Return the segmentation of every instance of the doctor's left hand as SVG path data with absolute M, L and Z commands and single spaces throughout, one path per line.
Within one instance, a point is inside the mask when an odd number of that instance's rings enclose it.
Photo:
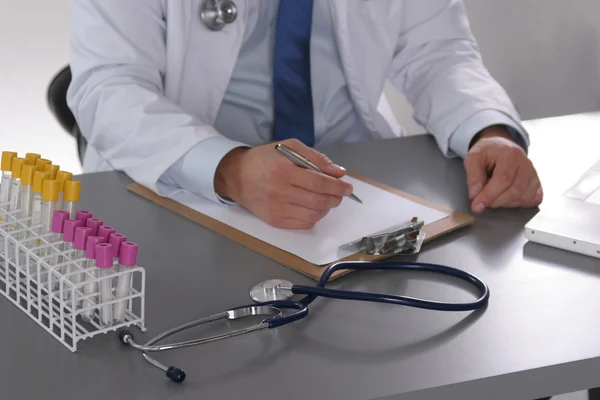
M 471 207 L 474 213 L 479 214 L 487 208 L 504 208 L 537 207 L 543 201 L 543 190 L 537 173 L 532 163 L 523 149 L 513 141 L 509 133 L 504 127 L 497 126 L 484 129 L 465 157 L 464 163 L 467 175 L 469 198 L 472 202 Z

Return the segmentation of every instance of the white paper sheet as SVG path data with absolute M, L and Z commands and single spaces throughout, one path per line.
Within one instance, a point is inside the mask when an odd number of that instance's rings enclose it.
M 351 254 L 339 250 L 340 246 L 357 239 L 408 221 L 415 216 L 424 221 L 426 225 L 447 217 L 448 214 L 419 204 L 354 178 L 348 177 L 345 180 L 353 184 L 355 194 L 362 200 L 363 205 L 346 197 L 340 206 L 333 210 L 310 230 L 288 230 L 271 227 L 241 207 L 220 205 L 188 192 L 171 193 L 170 198 L 232 227 L 297 256 L 313 264 L 322 265 L 336 261 Z

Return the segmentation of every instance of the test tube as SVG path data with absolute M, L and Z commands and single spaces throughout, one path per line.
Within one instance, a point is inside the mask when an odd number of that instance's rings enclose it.
M 76 204 L 80 201 L 81 183 L 80 181 L 65 180 L 64 184 L 63 203 L 63 210 L 70 212 L 70 218 L 74 219 L 76 215 Z
M 103 225 L 103 221 L 101 219 L 95 218 L 91 217 L 93 218 L 88 218 L 86 222 L 86 227 L 91 228 L 92 230 L 92 236 L 97 236 L 99 228 Z
M 84 294 L 86 297 L 83 301 L 83 308 L 91 307 L 95 304 L 97 304 L 97 299 L 94 299 L 92 295 L 97 291 L 97 281 L 93 280 L 98 277 L 98 269 L 96 265 L 96 245 L 100 243 L 106 243 L 105 239 L 99 236 L 90 236 L 87 238 L 86 251 L 87 264 L 86 271 L 92 275 L 93 279 L 87 279 L 89 278 L 86 274 L 82 274 L 85 280 L 91 281 L 84 285 Z M 82 312 L 82 318 L 85 322 L 89 322 L 93 320 L 94 312 L 94 308 L 91 308 Z
M 48 172 L 50 174 L 50 178 L 51 180 L 55 180 L 57 175 L 57 173 L 60 169 L 61 168 L 57 165 L 51 164 L 44 164 L 43 169 L 44 172 Z
M 63 206 L 64 188 L 64 184 L 66 180 L 72 180 L 72 173 L 65 171 L 58 171 L 56 175 L 56 180 L 60 181 L 59 182 L 59 198 L 57 204 L 57 208 L 61 210 L 64 210 Z
M 2 154 L 0 164 L 0 169 L 2 172 L 0 183 L 0 208 L 6 207 L 6 211 L 8 211 L 8 205 L 10 198 L 10 192 L 12 183 L 11 178 L 13 160 L 18 154 L 14 152 L 4 151 Z M 2 217 L 0 217 L 0 221 L 2 221 Z
M 41 155 L 36 153 L 27 153 L 25 154 L 25 158 L 28 162 L 26 163 L 29 165 L 36 165 L 36 161 L 41 158 Z
M 61 210 L 55 210 L 52 216 L 51 231 L 53 233 L 52 238 L 52 242 L 54 243 L 63 241 L 64 224 L 68 219 L 69 213 Z M 60 250 L 62 252 L 64 248 L 63 243 L 60 244 L 61 247 Z
M 41 172 L 44 172 L 44 166 L 48 164 L 52 164 L 51 160 L 39 158 L 35 161 L 36 168 L 37 166 Z
M 43 181 L 42 188 L 42 215 L 41 219 L 42 223 L 41 233 L 44 234 L 49 233 L 51 229 L 53 215 L 56 210 L 56 203 L 58 199 L 58 191 L 59 181 L 47 179 Z
M 119 265 L 120 249 L 121 244 L 127 240 L 126 236 L 122 234 L 116 233 L 112 233 L 109 237 L 108 243 L 110 243 L 113 247 L 113 257 L 114 263 L 113 263 L 115 267 Z
M 75 230 L 82 225 L 81 221 L 73 220 L 69 220 L 64 221 L 63 230 L 64 252 L 74 250 L 74 246 Z M 65 262 L 76 259 L 74 253 L 66 253 L 61 262 Z M 61 267 L 61 274 L 63 275 L 67 272 L 71 270 L 71 266 L 69 263 L 67 268 L 67 266 Z M 63 296 L 64 300 L 68 298 L 68 292 L 65 292 Z M 57 285 L 60 285 L 59 281 Z
M 11 183 L 10 195 L 9 206 L 9 211 L 13 211 L 17 210 L 20 206 L 20 192 L 21 176 L 23 163 L 26 159 L 15 157 L 12 162 Z
M 49 174 L 44 172 L 39 171 L 35 171 L 33 179 L 33 196 L 31 210 L 31 226 L 41 225 L 42 209 L 42 196 L 43 184 L 44 180 L 49 179 Z M 35 234 L 40 235 L 40 228 L 34 228 L 32 229 L 34 236 Z M 41 241 L 37 240 L 35 245 L 39 245 Z
M 110 243 L 109 239 L 111 235 L 115 233 L 115 228 L 110 226 L 104 225 L 103 225 L 98 228 L 98 233 L 97 235 L 103 238 L 105 243 Z
M 75 250 L 75 255 L 74 259 L 79 260 L 75 263 L 70 263 L 69 266 L 70 267 L 68 272 L 70 281 L 75 285 L 81 283 L 81 273 L 74 273 L 78 271 L 85 268 L 88 260 L 81 260 L 79 259 L 85 258 L 85 248 L 87 243 L 87 239 L 91 234 L 91 229 L 86 227 L 77 227 L 75 230 L 74 244 L 73 246 Z M 73 305 L 79 307 L 80 301 Z
M 119 263 L 116 268 L 118 272 L 122 272 L 136 266 L 138 249 L 138 244 L 131 242 L 124 242 L 120 244 L 119 255 Z M 117 299 L 123 299 L 130 295 L 131 280 L 132 274 L 129 272 L 117 277 L 116 291 L 115 295 Z M 116 325 L 125 321 L 126 312 L 128 300 L 124 300 L 114 303 L 114 321 Z
M 75 219 L 82 222 L 82 226 L 86 226 L 87 221 L 88 219 L 93 217 L 93 216 L 92 212 L 85 210 L 79 210 L 76 212 Z
M 42 194 L 42 204 L 41 223 L 42 225 L 40 233 L 44 235 L 51 232 L 53 215 L 56 210 L 56 203 L 58 199 L 58 191 L 59 181 L 47 179 L 43 181 Z M 52 250 L 48 248 L 43 253 L 47 254 Z
M 20 219 L 26 219 L 31 217 L 31 212 L 33 196 L 32 190 L 33 180 L 35 169 L 35 165 L 23 165 L 22 169 L 21 178 L 21 189 L 20 187 L 21 194 L 20 215 Z M 30 220 L 27 220 L 22 222 L 25 227 L 32 225 Z M 25 232 L 19 233 L 19 238 L 22 240 L 27 236 Z
M 74 246 L 75 232 L 76 228 L 84 226 L 81 221 L 66 219 L 68 220 L 64 221 L 63 230 L 64 252 L 74 250 Z M 70 258 L 74 260 L 76 255 L 72 254 L 70 255 L 65 255 L 65 258 Z
M 118 270 L 120 251 L 120 247 L 122 243 L 127 241 L 127 240 L 126 236 L 118 233 L 112 233 L 109 238 L 108 243 L 110 243 L 113 247 L 113 265 L 115 268 L 115 270 Z
M 63 239 L 64 224 L 68 219 L 68 213 L 64 211 L 58 210 L 53 213 L 51 230 L 52 232 L 52 242 L 57 252 L 61 252 L 65 250 L 65 243 Z M 51 265 L 55 265 L 63 262 L 64 257 L 60 256 L 55 256 L 51 261 Z M 54 290 L 59 290 L 59 282 L 55 282 L 53 286 Z M 63 273 L 63 269 L 62 267 L 57 270 L 62 275 Z
M 100 296 L 99 303 L 101 304 L 100 309 L 100 322 L 103 327 L 109 327 L 113 325 L 113 304 L 104 304 L 113 300 L 112 285 L 113 278 L 109 276 L 114 274 L 113 261 L 113 251 L 111 243 L 101 243 L 96 245 L 96 262 L 98 269 L 98 278 L 104 278 L 99 281 L 99 288 Z

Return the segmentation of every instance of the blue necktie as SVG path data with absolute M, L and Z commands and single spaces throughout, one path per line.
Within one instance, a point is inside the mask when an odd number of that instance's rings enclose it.
M 280 0 L 275 39 L 273 83 L 274 91 L 274 140 L 278 141 L 290 138 L 296 138 L 308 146 L 314 146 L 314 122 L 310 70 L 310 39 L 312 27 L 312 20 L 313 0 Z

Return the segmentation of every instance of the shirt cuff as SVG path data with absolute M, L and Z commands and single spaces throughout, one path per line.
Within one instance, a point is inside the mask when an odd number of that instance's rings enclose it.
M 203 140 L 195 146 L 171 166 L 160 178 L 161 182 L 173 188 L 187 191 L 198 194 L 214 202 L 222 204 L 236 204 L 218 196 L 214 189 L 214 179 L 216 170 L 222 158 L 232 150 L 241 147 L 249 147 L 248 145 L 219 136 Z
M 474 137 L 485 128 L 496 125 L 504 125 L 507 129 L 515 142 L 519 144 L 527 153 L 529 144 L 529 138 L 527 133 L 523 127 L 510 116 L 500 111 L 491 109 L 480 111 L 474 114 L 461 124 L 450 137 L 449 146 L 450 150 L 457 156 L 464 158 L 469 150 L 469 145 Z

